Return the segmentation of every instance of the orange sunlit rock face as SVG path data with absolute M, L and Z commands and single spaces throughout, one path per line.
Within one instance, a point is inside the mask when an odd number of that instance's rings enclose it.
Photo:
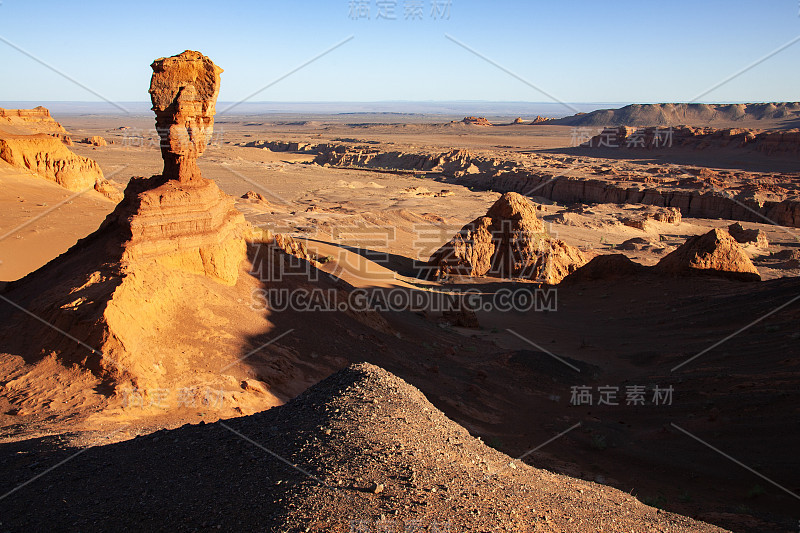
M 153 73 L 149 92 L 156 117 L 156 127 L 160 137 L 165 177 L 183 182 L 201 178 L 196 160 L 202 154 L 213 132 L 215 105 L 219 90 L 221 69 L 202 53 L 187 50 L 179 55 L 158 59 L 152 63 Z

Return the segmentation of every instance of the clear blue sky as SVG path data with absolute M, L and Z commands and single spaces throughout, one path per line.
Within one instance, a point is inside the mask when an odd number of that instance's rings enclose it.
M 221 1 L 66 1 L 2 0 L 0 7 L 0 36 L 113 101 L 146 101 L 152 59 L 191 49 L 200 50 L 225 69 L 220 101 L 234 101 L 247 96 L 351 35 L 354 39 L 256 96 L 252 101 L 306 101 L 473 100 L 545 102 L 549 98 L 445 38 L 450 35 L 561 100 L 572 102 L 635 102 L 686 101 L 800 35 L 799 0 L 673 0 L 665 3 L 647 0 L 449 1 L 449 18 L 432 17 L 432 0 L 422 0 L 422 20 L 405 20 L 407 0 L 390 1 L 397 20 L 377 19 L 380 1 L 356 2 L 370 6 L 370 18 L 352 19 L 351 0 Z M 800 41 L 702 98 L 701 102 L 800 100 Z M 0 101 L 100 100 L 95 96 L 0 41 L 0 61 L 4 74 L 0 87 Z

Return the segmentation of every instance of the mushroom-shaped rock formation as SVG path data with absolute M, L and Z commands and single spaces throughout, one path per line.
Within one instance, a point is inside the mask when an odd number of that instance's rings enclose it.
M 151 94 L 159 123 L 172 125 L 165 130 L 164 175 L 131 178 L 120 203 L 97 230 L 47 265 L 6 287 L 8 298 L 58 327 L 13 350 L 34 365 L 40 353 L 52 354 L 68 368 L 75 364 L 85 378 L 87 371 L 119 400 L 125 387 L 143 390 L 190 388 L 196 391 L 202 382 L 235 395 L 239 406 L 256 405 L 259 409 L 276 401 L 269 393 L 256 398 L 243 393 L 240 370 L 218 371 L 235 360 L 241 342 L 234 334 L 218 335 L 220 324 L 262 323 L 239 303 L 250 290 L 241 268 L 247 257 L 246 235 L 252 230 L 234 206 L 234 199 L 221 191 L 213 181 L 201 177 L 195 163 L 210 131 L 220 69 L 198 52 L 185 52 L 177 57 L 155 61 Z M 21 315 L 5 323 L 14 323 L 19 331 L 39 331 L 42 325 Z M 18 331 L 0 327 L 0 345 L 12 346 Z M 215 311 L 200 304 L 214 302 Z
M 201 53 L 187 50 L 176 56 L 158 59 L 152 63 L 153 73 L 149 92 L 156 117 L 156 128 L 161 139 L 161 150 L 164 161 L 163 176 L 168 179 L 174 179 L 183 182 L 201 178 L 197 159 L 203 152 L 213 133 L 215 105 L 220 85 L 220 74 L 224 71 Z
M 150 89 L 164 164 L 164 174 L 150 178 L 132 178 L 126 190 L 124 199 L 104 223 L 104 227 L 116 228 L 128 237 L 121 257 L 123 265 L 153 261 L 164 267 L 201 274 L 230 285 L 235 284 L 239 274 L 239 268 L 246 255 L 244 236 L 245 221 L 243 215 L 234 208 L 234 199 L 221 191 L 214 182 L 203 178 L 197 165 L 197 157 L 202 154 L 213 130 L 213 118 L 222 70 L 200 52 L 186 51 L 178 55 L 154 61 Z

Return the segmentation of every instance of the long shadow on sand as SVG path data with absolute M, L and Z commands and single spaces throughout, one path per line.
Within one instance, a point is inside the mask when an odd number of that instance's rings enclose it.
M 244 346 L 259 346 L 281 331 L 293 328 L 290 351 L 267 348 L 247 363 L 260 378 L 278 390 L 297 379 L 313 382 L 353 362 L 366 361 L 385 368 L 423 391 L 432 403 L 471 432 L 512 456 L 520 456 L 580 422 L 580 426 L 526 457 L 531 465 L 615 486 L 659 507 L 738 529 L 751 515 L 774 526 L 791 527 L 796 499 L 677 429 L 675 424 L 798 494 L 800 474 L 793 456 L 800 434 L 793 392 L 800 388 L 799 355 L 796 340 L 800 315 L 800 281 L 795 279 L 750 283 L 707 277 L 673 278 L 645 275 L 634 278 L 559 286 L 557 311 L 478 311 L 479 330 L 439 326 L 433 313 L 409 310 L 367 311 L 337 308 L 330 311 L 291 309 L 267 312 L 275 327 L 268 333 L 252 337 Z M 355 288 L 309 266 L 313 281 L 299 277 L 261 280 L 263 287 L 289 290 L 332 289 L 344 299 L 355 292 L 386 290 L 378 287 Z M 498 282 L 465 285 L 484 294 L 483 303 L 503 289 L 519 289 L 520 283 Z M 592 403 L 574 402 L 578 389 L 589 388 Z M 644 403 L 630 401 L 632 386 L 644 390 Z M 669 390 L 670 400 L 654 401 L 656 389 Z M 576 365 L 580 373 L 555 360 L 554 355 Z M 530 340 L 532 345 L 509 334 L 508 328 Z M 281 368 L 280 377 L 269 375 L 273 368 Z

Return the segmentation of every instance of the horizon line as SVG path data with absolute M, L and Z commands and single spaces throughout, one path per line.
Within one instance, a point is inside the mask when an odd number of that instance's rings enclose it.
M 248 101 L 240 105 L 289 104 L 380 104 L 403 103 L 415 104 L 432 103 L 440 104 L 469 103 L 533 104 L 541 105 L 564 106 L 559 102 L 512 100 L 268 100 L 264 101 Z M 624 101 L 577 101 L 565 102 L 572 104 L 612 104 L 635 105 L 669 104 L 714 105 L 788 103 L 800 103 L 800 99 L 796 101 L 788 100 L 777 100 L 749 101 L 743 100 L 733 101 Z M 102 100 L 24 100 L 9 99 L 0 101 L 0 103 L 10 102 L 29 103 L 41 102 L 52 103 L 71 103 L 112 105 Z M 150 105 L 148 100 L 115 100 L 119 103 L 145 104 Z M 217 103 L 234 103 L 238 100 L 218 100 Z

